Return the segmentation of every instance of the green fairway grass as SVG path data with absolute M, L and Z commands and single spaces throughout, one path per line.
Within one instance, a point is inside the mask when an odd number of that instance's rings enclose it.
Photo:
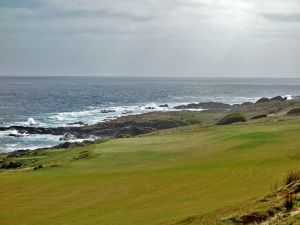
M 202 127 L 198 125 L 162 131 L 135 138 L 123 138 L 111 140 L 104 143 L 88 145 L 82 148 L 73 148 L 65 150 L 48 150 L 36 156 L 24 156 L 15 160 L 22 160 L 26 166 L 17 170 L 1 170 L 0 175 L 0 225 L 93 225 L 97 224 L 110 225 L 127 225 L 168 224 L 186 217 L 206 213 L 251 199 L 268 193 L 275 184 L 281 184 L 284 177 L 290 169 L 300 169 L 300 122 L 296 118 L 285 121 L 273 122 L 263 122 L 254 124 Z M 75 157 L 85 150 L 90 154 L 80 159 Z M 43 165 L 43 169 L 33 170 L 34 165 Z

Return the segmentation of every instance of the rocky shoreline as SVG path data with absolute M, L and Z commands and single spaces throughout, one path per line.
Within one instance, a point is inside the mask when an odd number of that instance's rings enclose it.
M 82 125 L 80 126 L 73 126 L 50 128 L 27 126 L 20 126 L 0 127 L 0 131 L 16 130 L 20 135 L 25 134 L 47 134 L 60 136 L 64 135 L 67 136 L 69 134 L 78 139 L 84 139 L 92 137 L 102 137 L 102 138 L 119 136 L 121 135 L 128 134 L 133 136 L 150 132 L 156 130 L 172 128 L 180 126 L 189 125 L 189 123 L 185 123 L 181 121 L 176 121 L 172 120 L 168 121 L 157 120 L 153 119 L 148 121 L 144 121 L 140 120 L 141 115 L 131 115 L 129 116 L 125 116 L 101 123 L 98 123 L 94 125 L 87 125 L 80 122 L 73 123 L 68 125 Z M 199 109 L 203 109 L 208 112 L 222 112 L 230 110 L 233 108 L 237 108 L 237 105 L 233 106 L 227 104 L 215 102 L 207 102 L 205 103 L 183 105 L 175 107 L 173 108 L 177 110 Z M 144 113 L 147 114 L 152 115 L 155 113 Z M 13 134 L 16 136 L 19 134 Z
M 117 118 L 113 120 L 95 124 L 93 125 L 87 125 L 80 122 L 74 123 L 82 126 L 73 126 L 50 128 L 28 126 L 20 126 L 0 127 L 0 131 L 5 131 L 14 130 L 18 132 L 17 134 L 11 134 L 17 137 L 23 135 L 31 135 L 33 134 L 63 136 L 60 141 L 66 142 L 53 148 L 61 147 L 64 148 L 72 145 L 71 140 L 80 139 L 103 139 L 127 136 L 134 136 L 147 133 L 158 130 L 167 129 L 183 126 L 202 123 L 202 120 L 192 119 L 183 119 L 181 115 L 176 115 L 176 111 L 171 111 L 167 112 L 154 112 L 137 115 L 129 115 Z M 196 113 L 215 114 L 224 114 L 232 112 L 245 112 L 254 118 L 262 114 L 266 115 L 274 111 L 275 112 L 294 106 L 300 106 L 300 102 L 299 99 L 290 100 L 280 96 L 272 98 L 261 98 L 255 103 L 247 102 L 240 104 L 231 105 L 218 102 L 212 102 L 196 103 L 174 107 L 174 110 L 183 111 L 203 109 L 203 111 Z M 216 121 L 212 121 L 213 124 Z M 78 146 L 81 143 L 77 143 Z
M 172 128 L 180 126 L 188 125 L 190 124 L 180 121 L 165 121 L 159 120 L 143 121 L 139 121 L 140 114 L 135 116 L 125 116 L 121 119 L 119 118 L 114 120 L 96 124 L 94 125 L 87 125 L 79 127 L 62 127 L 52 128 L 34 127 L 20 126 L 0 127 L 0 131 L 16 130 L 20 135 L 25 134 L 47 134 L 59 136 L 65 135 L 67 140 L 68 133 L 77 139 L 84 139 L 92 137 L 100 137 L 104 138 L 109 137 L 113 137 L 127 134 L 132 136 L 147 133 L 156 130 Z M 15 134 L 16 137 L 19 134 Z M 137 121 L 134 120 L 137 119 Z

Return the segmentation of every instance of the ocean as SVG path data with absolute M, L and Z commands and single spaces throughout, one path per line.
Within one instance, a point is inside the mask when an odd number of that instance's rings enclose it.
M 173 110 L 172 107 L 183 104 L 213 101 L 233 104 L 247 102 L 254 102 L 263 97 L 286 96 L 290 98 L 300 95 L 300 78 L 292 78 L 286 79 L 278 78 L 155 78 L 112 77 L 0 77 L 0 126 L 5 127 L 13 125 L 49 127 L 68 126 L 68 124 L 81 121 L 87 124 L 93 124 L 124 115 L 137 114 L 153 111 L 162 111 Z M 16 132 L 12 130 L 0 133 L 0 152 L 6 152 L 21 149 L 32 149 L 52 146 L 60 143 L 59 137 L 48 135 L 25 135 L 21 137 L 7 136 Z M 169 108 L 158 107 L 162 104 L 168 104 Z

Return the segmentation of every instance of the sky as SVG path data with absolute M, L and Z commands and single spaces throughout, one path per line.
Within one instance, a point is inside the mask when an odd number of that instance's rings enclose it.
M 294 0 L 111 0 L 0 0 L 0 76 L 149 76 L 172 77 L 300 77 L 300 0 Z

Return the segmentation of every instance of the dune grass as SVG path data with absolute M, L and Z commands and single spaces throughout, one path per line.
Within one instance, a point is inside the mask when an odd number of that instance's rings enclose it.
M 188 216 L 199 215 L 255 197 L 263 195 L 269 192 L 274 184 L 283 182 L 283 178 L 288 171 L 300 169 L 300 123 L 296 120 L 239 125 L 219 126 L 202 128 L 198 125 L 164 131 L 140 137 L 116 139 L 100 144 L 89 145 L 83 148 L 73 148 L 66 150 L 50 150 L 36 156 L 24 156 L 19 160 L 23 160 L 27 166 L 18 170 L 8 170 L 0 172 L 0 212 L 1 224 L 10 225 L 20 224 L 25 225 L 71 225 L 110 224 L 114 225 L 153 224 L 167 224 Z M 35 165 L 43 165 L 43 169 L 33 170 Z

